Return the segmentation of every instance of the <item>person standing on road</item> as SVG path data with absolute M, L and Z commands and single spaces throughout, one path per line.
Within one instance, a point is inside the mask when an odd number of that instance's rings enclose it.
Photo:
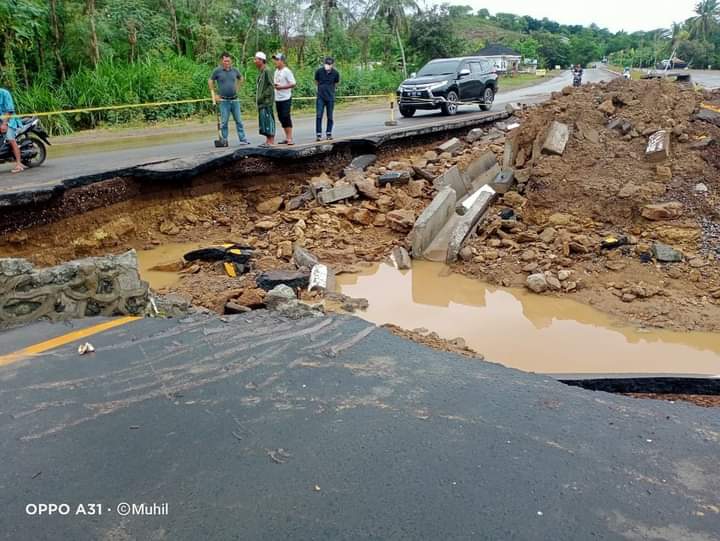
M 277 53 L 272 58 L 275 62 L 276 69 L 274 73 L 275 102 L 279 122 L 284 130 L 286 138 L 280 144 L 294 145 L 293 134 L 293 125 L 291 117 L 292 101 L 292 90 L 296 85 L 296 81 L 292 72 L 286 65 L 286 56 L 282 53 Z
M 259 128 L 260 134 L 266 137 L 266 141 L 262 146 L 270 146 L 274 144 L 275 130 L 275 122 L 273 110 L 273 104 L 275 100 L 274 82 L 267 65 L 267 58 L 264 52 L 257 52 L 254 59 L 256 67 L 260 70 L 258 76 L 256 86 L 256 101 L 258 110 Z
M 11 147 L 17 164 L 11 173 L 21 173 L 25 168 L 21 161 L 21 154 L 16 139 L 17 130 L 22 127 L 22 123 L 19 118 L 12 116 L 16 114 L 13 98 L 11 94 L 6 88 L 0 88 L 0 134 L 4 135 L 5 139 Z
M 251 144 L 246 137 L 242 120 L 238 92 L 240 85 L 244 80 L 239 71 L 232 66 L 232 61 L 229 53 L 225 52 L 221 56 L 221 65 L 214 70 L 208 82 L 214 105 L 219 103 L 221 118 L 221 135 L 225 141 L 228 137 L 228 125 L 230 115 L 234 119 L 240 144 L 245 145 Z
M 340 76 L 338 72 L 334 67 L 334 59 L 330 57 L 326 57 L 324 61 L 324 65 L 315 72 L 315 80 L 317 88 L 316 111 L 316 141 L 322 141 L 322 126 L 324 111 L 327 111 L 326 139 L 331 140 L 334 123 L 333 112 L 334 114 L 335 96 L 336 88 L 340 81 Z

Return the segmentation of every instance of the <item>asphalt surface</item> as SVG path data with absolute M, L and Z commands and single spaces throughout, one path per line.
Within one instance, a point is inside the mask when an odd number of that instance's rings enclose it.
M 692 81 L 706 88 L 711 89 L 720 88 L 720 71 L 716 70 L 689 70 L 692 77 Z
M 655 401 L 643 401 L 567 387 L 551 379 L 432 350 L 345 315 L 288 322 L 264 311 L 224 318 L 194 316 L 181 321 L 144 319 L 91 338 L 97 352 L 80 357 L 75 343 L 0 369 L 0 538 L 11 540 L 169 539 L 176 540 L 345 540 L 588 539 L 717 540 L 720 530 L 720 420 L 716 411 Z M 69 327 L 39 324 L 0 333 L 0 349 L 69 331 Z M 117 506 L 124 504 L 168 504 L 166 516 L 120 516 Z M 68 504 L 68 515 L 28 516 L 28 504 Z M 100 504 L 102 516 L 76 515 L 80 503 Z
M 19 174 L 11 175 L 9 165 L 0 165 L 0 195 L 26 189 L 35 189 L 55 185 L 61 180 L 97 174 L 111 170 L 120 170 L 144 164 L 163 161 L 173 158 L 190 156 L 213 151 L 212 142 L 215 136 L 204 134 L 198 140 L 194 134 L 188 134 L 186 141 L 166 143 L 159 137 L 158 144 L 144 132 L 142 137 L 138 137 L 135 145 L 131 142 L 123 143 L 126 148 L 104 152 L 84 153 L 53 159 L 51 147 L 47 163 L 42 167 Z M 443 124 L 449 119 L 436 111 L 420 112 L 411 119 L 399 118 L 397 128 L 388 128 L 383 124 L 390 118 L 387 106 L 368 110 L 366 106 L 355 110 L 349 109 L 336 114 L 336 127 L 334 133 L 336 140 L 379 134 L 397 129 L 407 128 L 429 123 Z M 567 72 L 540 84 L 506 92 L 499 93 L 493 110 L 502 110 L 507 103 L 540 101 L 547 98 L 551 92 L 560 90 L 572 82 L 571 74 Z M 302 117 L 296 119 L 296 142 L 300 145 L 314 144 L 315 118 Z M 586 70 L 586 81 L 595 82 L 613 77 L 609 72 L 600 70 Z M 458 116 L 479 115 L 478 106 L 463 106 Z M 232 121 L 229 140 L 231 148 L 239 148 Z M 257 145 L 264 140 L 248 129 L 251 141 Z M 222 148 L 219 153 L 227 151 Z M 250 116 L 246 111 L 245 118 Z

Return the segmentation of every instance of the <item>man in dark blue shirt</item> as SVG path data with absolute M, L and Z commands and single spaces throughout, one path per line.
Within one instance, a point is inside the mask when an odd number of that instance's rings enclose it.
M 324 113 L 327 110 L 326 138 L 331 141 L 334 124 L 333 114 L 334 110 L 336 88 L 340 81 L 340 76 L 338 72 L 334 67 L 334 59 L 330 57 L 326 57 L 323 66 L 316 71 L 315 76 L 315 80 L 317 88 L 316 111 L 316 141 L 322 141 L 322 124 Z

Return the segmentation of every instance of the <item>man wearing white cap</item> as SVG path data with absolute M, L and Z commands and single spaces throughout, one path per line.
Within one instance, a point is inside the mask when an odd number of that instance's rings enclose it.
M 267 67 L 267 56 L 262 52 L 257 52 L 254 59 L 255 65 L 260 71 L 257 78 L 256 97 L 256 101 L 258 110 L 259 128 L 260 134 L 266 137 L 266 141 L 262 146 L 269 146 L 274 144 L 275 130 L 275 122 L 273 110 L 275 95 L 273 78 Z

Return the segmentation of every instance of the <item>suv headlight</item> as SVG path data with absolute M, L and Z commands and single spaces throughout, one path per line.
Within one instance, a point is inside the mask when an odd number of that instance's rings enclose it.
M 447 80 L 429 84 L 427 87 L 428 90 L 435 90 L 443 87 L 447 85 L 448 81 Z

